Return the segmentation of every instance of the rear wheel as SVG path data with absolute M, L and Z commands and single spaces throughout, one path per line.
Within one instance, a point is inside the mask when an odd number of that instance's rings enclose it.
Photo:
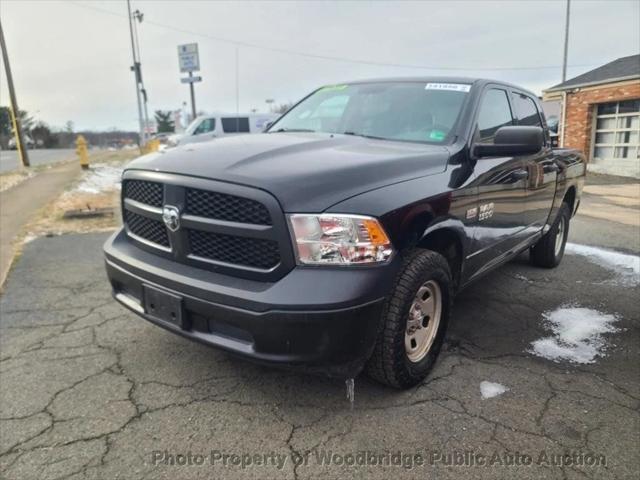
M 530 260 L 533 265 L 546 268 L 555 268 L 561 261 L 563 256 L 569 229 L 570 213 L 570 209 L 567 203 L 563 203 L 561 208 L 554 223 L 549 230 L 530 250 Z
M 379 335 L 372 355 L 366 367 L 368 375 L 381 383 L 398 388 L 407 388 L 422 382 L 435 363 L 443 341 L 450 311 L 451 293 L 451 275 L 448 263 L 444 257 L 436 252 L 417 249 L 406 254 L 404 266 L 397 279 L 396 284 L 383 309 L 382 329 Z

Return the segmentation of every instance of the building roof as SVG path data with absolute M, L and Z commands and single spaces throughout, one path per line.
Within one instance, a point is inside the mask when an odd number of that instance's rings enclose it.
M 617 81 L 630 80 L 640 78 L 640 54 L 619 58 L 611 62 L 592 70 L 545 90 L 547 92 L 567 90 L 579 87 L 609 83 Z

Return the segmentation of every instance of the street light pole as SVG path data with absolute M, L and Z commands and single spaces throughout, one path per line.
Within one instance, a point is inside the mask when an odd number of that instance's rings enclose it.
M 562 82 L 566 81 L 567 64 L 568 54 L 569 31 L 570 17 L 570 0 L 566 0 L 566 10 L 565 27 L 564 50 L 563 58 L 562 75 Z
M 235 75 L 236 83 L 236 132 L 239 132 L 239 53 L 239 48 L 237 45 L 235 49 L 236 59 L 235 65 L 236 69 Z
M 273 105 L 275 101 L 273 98 L 269 98 L 265 100 L 265 102 L 268 106 L 269 110 L 272 114 L 273 111 L 273 109 L 272 105 Z
M 132 50 L 133 64 L 130 70 L 134 71 L 138 111 L 139 127 L 139 136 L 140 146 L 145 145 L 145 137 L 141 101 L 141 95 L 139 86 L 140 80 L 140 65 L 137 59 L 134 38 L 132 13 L 131 11 L 130 0 L 127 0 L 128 14 Z
M 23 166 L 28 167 L 30 166 L 27 150 L 25 146 L 21 123 L 20 124 L 19 111 L 15 91 L 8 55 L 8 53 L 3 31 L 1 21 L 0 24 L 0 45 L 2 52 L 2 56 L 5 67 L 11 104 L 11 111 L 10 113 L 14 127 L 16 139 L 16 145 L 20 154 Z

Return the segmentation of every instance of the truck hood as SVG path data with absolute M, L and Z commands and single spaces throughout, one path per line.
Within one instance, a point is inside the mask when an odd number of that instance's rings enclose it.
M 448 161 L 448 150 L 440 146 L 379 140 L 336 134 L 284 132 L 280 133 L 232 136 L 198 144 L 191 144 L 140 157 L 127 166 L 127 170 L 136 169 L 186 175 L 235 183 L 262 189 L 274 195 L 280 202 L 285 212 L 321 212 L 339 202 L 356 195 L 388 185 L 444 171 Z

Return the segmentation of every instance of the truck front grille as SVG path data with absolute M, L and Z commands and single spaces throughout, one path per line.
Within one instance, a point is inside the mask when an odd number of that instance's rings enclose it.
M 263 204 L 252 200 L 231 195 L 224 194 L 197 189 L 188 188 L 186 191 L 186 200 L 185 213 L 209 218 L 242 223 L 246 223 L 264 225 L 270 225 L 272 224 L 269 212 Z
M 132 241 L 142 248 L 172 259 L 178 262 L 248 278 L 263 278 L 270 280 L 278 277 L 294 265 L 289 236 L 284 216 L 275 198 L 263 191 L 247 187 L 175 175 L 146 172 L 127 172 L 123 181 L 123 218 L 126 230 Z M 179 225 L 171 230 L 164 224 L 163 209 L 170 206 L 179 211 Z
M 123 189 L 125 198 L 128 198 L 151 206 L 162 207 L 163 203 L 163 187 L 160 183 L 136 180 L 124 181 Z
M 195 230 L 188 230 L 192 254 L 199 257 L 222 262 L 266 269 L 272 268 L 278 264 L 280 259 L 278 243 L 271 240 L 246 238 Z
M 130 232 L 140 238 L 163 247 L 170 247 L 169 236 L 168 238 L 167 230 L 163 222 L 146 217 L 135 213 L 128 210 L 124 210 L 124 220 Z

